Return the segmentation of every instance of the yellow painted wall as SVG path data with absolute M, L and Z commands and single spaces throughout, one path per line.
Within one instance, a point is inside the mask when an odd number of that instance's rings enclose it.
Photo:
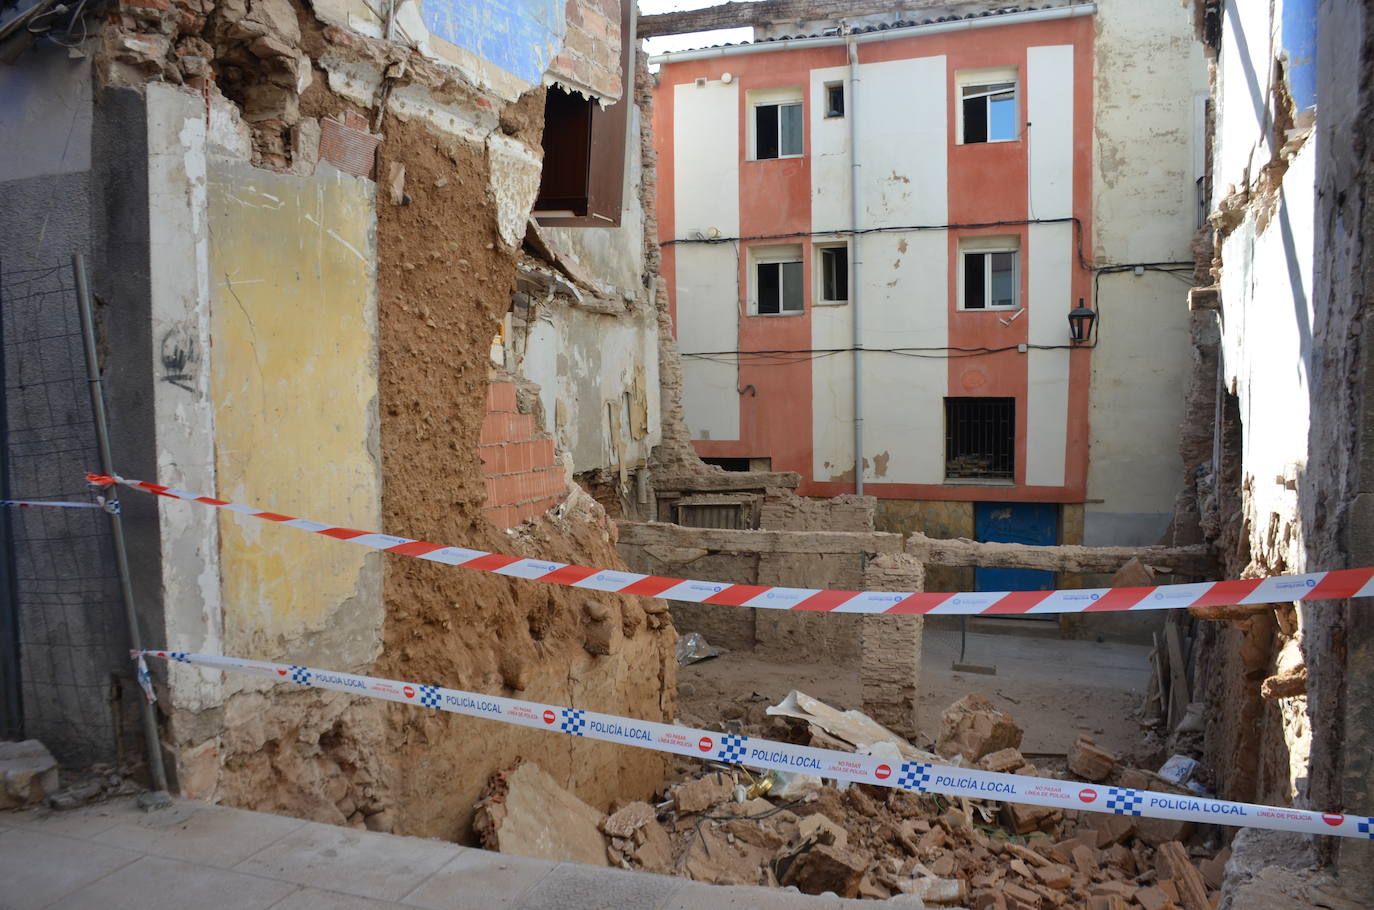
M 327 169 L 311 179 L 279 175 L 238 164 L 212 164 L 208 176 L 212 341 L 211 362 L 219 497 L 279 512 L 367 530 L 380 530 L 380 469 L 376 435 L 377 357 L 376 351 L 375 228 L 372 184 Z M 381 650 L 381 557 L 355 546 L 226 512 L 220 518 L 225 652 L 263 657 L 313 658 L 341 668 L 366 664 Z

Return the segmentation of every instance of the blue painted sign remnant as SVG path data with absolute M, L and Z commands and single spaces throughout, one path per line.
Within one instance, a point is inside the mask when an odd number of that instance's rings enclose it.
M 430 32 L 485 59 L 532 84 L 539 84 L 550 64 L 561 48 L 566 34 L 565 0 L 420 0 L 421 17 Z

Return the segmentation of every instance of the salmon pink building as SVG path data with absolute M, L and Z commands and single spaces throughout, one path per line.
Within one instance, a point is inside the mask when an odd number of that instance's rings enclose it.
M 1176 467 L 1188 320 L 1185 297 L 1200 195 L 1202 69 L 1188 13 L 1171 0 L 1112 1 L 909 21 L 893 16 L 814 24 L 801 35 L 758 29 L 755 43 L 662 54 L 656 92 L 660 238 L 683 366 L 685 414 L 699 455 L 724 467 L 797 471 L 807 496 L 861 492 L 879 497 L 883 529 L 1034 542 L 1153 543 L 1165 533 L 1182 473 Z

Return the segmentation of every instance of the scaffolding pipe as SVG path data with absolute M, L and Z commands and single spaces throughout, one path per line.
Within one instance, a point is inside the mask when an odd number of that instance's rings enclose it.
M 855 494 L 862 495 L 864 491 L 862 368 L 862 330 L 859 287 L 861 261 L 860 252 L 861 237 L 859 233 L 861 208 L 859 147 L 857 125 L 857 102 L 859 75 L 857 42 L 851 34 L 847 43 L 849 62 L 849 97 L 845 99 L 845 114 L 849 121 L 851 172 L 851 236 L 848 298 L 851 310 L 853 381 L 853 434 Z
M 80 312 L 83 342 L 88 376 L 87 380 L 97 436 L 102 474 L 115 475 L 110 445 L 99 362 L 97 352 L 91 301 L 87 279 L 84 256 L 79 253 L 73 255 L 73 268 Z M 140 802 L 146 809 L 171 805 L 153 704 L 141 697 L 143 729 L 153 792 L 140 797 Z M 131 649 L 142 650 L 142 646 L 120 513 L 117 507 L 108 510 L 114 548 Z M 116 495 L 112 488 L 111 497 Z

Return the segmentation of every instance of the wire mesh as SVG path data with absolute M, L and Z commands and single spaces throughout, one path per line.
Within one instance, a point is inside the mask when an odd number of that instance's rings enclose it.
M 8 556 L 14 577 L 8 596 L 0 591 L 0 609 L 11 611 L 9 627 L 16 639 L 24 735 L 42 740 L 63 763 L 77 766 L 118 760 L 114 679 L 125 667 L 122 605 L 107 515 L 97 510 L 9 509 Z M 7 499 L 91 501 L 83 474 L 99 461 L 95 425 L 91 410 L 74 278 L 69 264 L 9 271 L 0 264 L 0 348 L 4 394 L 0 465 Z

